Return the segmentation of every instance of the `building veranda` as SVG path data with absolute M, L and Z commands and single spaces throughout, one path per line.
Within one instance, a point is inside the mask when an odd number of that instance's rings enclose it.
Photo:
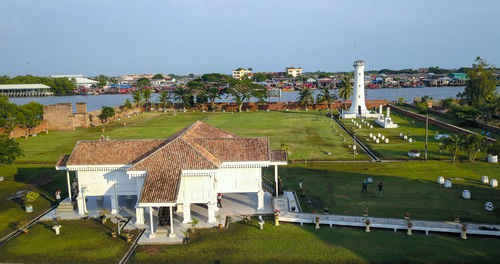
M 81 141 L 77 142 L 71 154 L 61 156 L 56 165 L 56 170 L 66 170 L 70 199 L 76 200 L 79 215 L 88 214 L 87 202 L 93 197 L 110 199 L 109 210 L 112 214 L 119 214 L 120 201 L 119 197 L 132 197 L 135 202 L 135 226 L 147 228 L 147 233 L 150 238 L 155 238 L 159 226 L 168 229 L 168 237 L 175 237 L 173 212 L 182 215 L 182 223 L 186 224 L 192 221 L 192 205 L 201 205 L 205 212 L 208 225 L 217 226 L 216 215 L 218 194 L 244 194 L 248 197 L 256 197 L 256 212 L 264 211 L 265 207 L 262 177 L 262 167 L 274 166 L 275 180 L 277 181 L 278 166 L 288 164 L 285 150 L 271 150 L 268 137 L 241 138 L 220 129 L 198 121 L 165 139 L 141 140 L 111 140 Z M 71 184 L 69 174 L 70 170 L 76 173 L 76 182 Z

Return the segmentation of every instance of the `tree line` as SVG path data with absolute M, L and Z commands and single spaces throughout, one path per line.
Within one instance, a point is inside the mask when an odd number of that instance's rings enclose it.
M 60 78 L 42 77 L 29 75 L 21 76 L 21 75 L 11 78 L 5 75 L 0 77 L 0 84 L 36 84 L 40 83 L 51 87 L 52 92 L 57 95 L 62 95 L 73 94 L 74 89 L 76 88 L 74 84 L 69 79 L 64 77 Z

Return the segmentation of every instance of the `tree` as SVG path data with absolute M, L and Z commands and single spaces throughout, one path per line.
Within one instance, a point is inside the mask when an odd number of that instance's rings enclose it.
M 107 86 L 107 79 L 109 79 L 105 76 L 101 74 L 102 75 L 100 75 L 95 78 L 98 82 L 98 86 L 99 88 L 103 88 L 106 84 Z
M 156 74 L 151 78 L 154 79 L 164 79 L 163 75 L 159 73 L 157 74 Z
M 238 104 L 238 112 L 241 112 L 243 102 L 252 98 L 256 98 L 261 99 L 266 98 L 266 90 L 264 86 L 256 84 L 251 81 L 246 79 L 242 80 L 236 80 L 234 79 L 229 82 L 229 86 L 227 89 L 228 94 L 232 96 L 234 101 Z
M 213 73 L 211 74 L 204 74 L 201 79 L 204 82 L 206 86 L 205 93 L 210 102 L 210 106 L 211 110 L 214 110 L 215 106 L 215 100 L 219 98 L 224 94 L 226 90 L 223 88 L 228 82 L 228 77 L 217 73 Z
M 186 112 L 186 105 L 189 105 L 189 99 L 192 94 L 192 92 L 190 88 L 184 85 L 178 85 L 175 89 L 173 93 L 176 100 L 181 102 L 183 107 L 183 112 Z
M 103 106 L 101 110 L 101 112 L 98 116 L 103 124 L 108 124 L 108 120 L 115 115 L 115 111 L 112 107 L 104 106 Z
M 490 117 L 494 112 L 494 106 L 493 108 L 493 113 L 491 105 L 495 102 L 498 95 L 495 91 L 496 87 L 496 81 L 495 68 L 479 57 L 477 57 L 471 69 L 466 72 L 469 79 L 465 91 L 456 95 L 469 105 L 482 110 L 485 117 Z
M 449 112 L 447 113 L 453 117 L 463 119 L 477 119 L 478 117 L 482 112 L 478 109 L 472 106 L 467 106 L 454 105 Z
M 255 73 L 252 78 L 253 81 L 258 82 L 262 82 L 267 80 L 267 78 L 266 74 L 262 73 Z
M 0 164 L 2 165 L 11 164 L 17 157 L 24 156 L 22 149 L 19 147 L 19 143 L 16 140 L 5 135 L 0 134 Z
M 442 101 L 442 105 L 444 109 L 445 110 L 452 107 L 454 103 L 454 99 L 452 98 L 447 98 Z
M 345 102 L 348 99 L 352 96 L 353 92 L 353 88 L 351 82 L 350 83 L 351 76 L 350 74 L 346 74 L 341 76 L 341 81 L 342 81 L 338 91 L 338 95 L 342 100 L 344 105 L 344 109 L 346 107 Z
M 441 143 L 440 144 L 440 150 L 448 150 L 452 158 L 453 162 L 455 161 L 458 154 L 463 145 L 463 141 L 461 137 L 456 134 L 452 134 L 448 137 L 443 139 Z
M 324 87 L 322 88 L 321 88 L 320 92 L 317 96 L 317 102 L 327 102 L 327 109 L 330 110 L 330 105 L 333 100 L 337 99 L 337 97 L 336 95 L 331 93 L 329 87 Z
M 308 105 L 310 105 L 314 103 L 314 99 L 310 88 L 306 87 L 299 91 L 299 95 L 297 99 L 298 102 L 303 106 L 305 106 L 305 110 L 308 111 Z
M 162 105 L 163 111 L 164 112 L 165 112 L 165 108 L 167 103 L 169 100 L 169 96 L 167 92 L 165 91 L 161 91 L 163 92 L 160 92 L 159 96 L 159 100 L 161 107 Z
M 147 112 L 150 108 L 149 103 L 150 105 L 151 95 L 151 90 L 147 89 L 143 90 L 142 91 L 142 98 L 144 99 L 145 107 L 145 111 Z
M 142 88 L 149 86 L 150 86 L 150 80 L 148 78 L 142 77 L 137 80 L 136 86 Z
M 427 113 L 428 108 L 428 104 L 424 101 L 421 101 L 417 103 L 416 102 L 415 106 L 417 109 L 418 113 L 423 114 Z
M 476 157 L 477 154 L 484 145 L 485 147 L 485 140 L 484 136 L 479 135 L 475 134 L 469 134 L 467 135 L 463 135 L 462 138 L 462 149 L 467 153 L 469 161 L 474 161 Z
M 124 112 L 125 110 L 128 115 L 128 111 L 133 108 L 133 106 L 131 102 L 130 103 L 130 99 L 126 99 L 123 106 Z
M 21 125 L 28 130 L 28 135 L 31 135 L 32 129 L 39 125 L 43 119 L 43 105 L 40 104 L 33 101 L 30 102 L 30 103 L 23 105 L 18 108 L 19 109 L 18 113 L 17 118 Z
M 142 101 L 142 94 L 140 90 L 136 90 L 132 95 L 134 103 L 135 103 L 137 108 L 139 108 Z

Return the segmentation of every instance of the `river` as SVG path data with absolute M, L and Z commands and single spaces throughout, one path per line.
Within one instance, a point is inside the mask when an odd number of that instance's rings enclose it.
M 102 106 L 117 106 L 123 104 L 126 99 L 130 99 L 132 102 L 132 94 L 105 94 L 103 95 L 84 95 L 62 96 L 36 97 L 22 97 L 10 98 L 10 101 L 19 105 L 29 103 L 31 100 L 45 105 L 60 103 L 73 103 L 73 110 L 76 111 L 75 102 L 86 102 L 88 111 L 100 110 Z M 434 99 L 443 99 L 451 97 L 456 97 L 457 93 L 462 92 L 465 87 L 424 87 L 420 88 L 392 88 L 370 89 L 365 90 L 367 100 L 378 99 L 386 99 L 390 101 L 396 100 L 400 97 L 402 97 L 407 101 L 412 102 L 414 97 L 428 95 Z M 282 92 L 280 98 L 276 97 L 271 98 L 268 100 L 272 102 L 279 101 L 295 101 L 298 96 L 298 91 L 292 91 L 290 92 Z M 224 97 L 216 101 L 221 102 L 226 102 L 231 101 L 231 97 Z M 152 94 L 153 103 L 157 101 L 158 94 Z M 313 93 L 315 98 L 319 91 L 314 89 Z

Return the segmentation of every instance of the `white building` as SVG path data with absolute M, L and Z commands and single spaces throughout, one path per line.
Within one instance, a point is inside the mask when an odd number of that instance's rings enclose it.
M 51 87 L 43 84 L 2 84 L 0 87 L 0 95 L 4 95 L 10 97 L 22 97 L 43 96 L 50 96 L 54 94 L 51 91 Z
M 352 102 L 349 111 L 342 113 L 342 118 L 364 118 L 371 117 L 376 118 L 378 115 L 374 113 L 370 113 L 367 109 L 365 104 L 365 100 L 364 85 L 365 87 L 364 78 L 364 73 L 365 61 L 361 60 L 356 60 L 353 65 L 355 68 L 354 84 L 353 88 L 354 92 L 352 98 Z
M 79 214 L 84 215 L 87 211 L 86 198 L 93 196 L 108 196 L 111 200 L 111 213 L 117 213 L 119 196 L 136 196 L 136 225 L 147 224 L 150 237 L 155 237 L 156 226 L 153 225 L 153 209 L 157 208 L 161 215 L 169 215 L 170 227 L 169 236 L 176 236 L 173 230 L 172 211 L 183 212 L 183 223 L 191 222 L 191 204 L 203 204 L 207 209 L 208 223 L 216 223 L 215 213 L 218 209 L 217 204 L 217 193 L 255 193 L 258 201 L 256 210 L 264 209 L 264 194 L 262 182 L 262 167 L 275 166 L 275 178 L 277 182 L 277 165 L 287 165 L 286 151 L 280 150 L 270 150 L 268 138 L 240 138 L 228 132 L 198 121 L 166 139 L 144 140 L 78 141 L 70 155 L 62 155 L 55 168 L 67 171 L 69 183 L 69 171 L 75 171 L 78 183 L 77 205 Z M 149 215 L 149 221 L 145 221 L 145 208 Z M 68 182 L 68 192 L 72 191 Z

